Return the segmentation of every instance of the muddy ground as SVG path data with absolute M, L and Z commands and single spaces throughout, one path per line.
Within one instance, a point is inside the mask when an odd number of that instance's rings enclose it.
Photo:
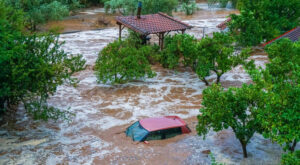
M 198 79 L 197 75 L 188 68 L 181 67 L 176 71 L 165 69 L 158 65 L 152 67 L 157 74 L 154 78 L 149 78 L 120 85 L 98 84 L 94 74 L 93 67 L 99 51 L 118 37 L 118 29 L 114 25 L 113 15 L 107 15 L 103 13 L 103 9 L 87 9 L 76 15 L 59 22 L 51 22 L 46 25 L 45 29 L 55 26 L 61 26 L 63 32 L 81 30 L 81 32 L 60 35 L 60 40 L 66 42 L 62 49 L 73 54 L 82 54 L 87 61 L 87 69 L 72 75 L 81 81 L 76 88 L 66 85 L 58 87 L 57 92 L 49 100 L 49 104 L 62 109 L 68 109 L 76 115 L 71 122 L 56 122 L 50 121 L 46 123 L 30 120 L 28 116 L 24 115 L 23 105 L 18 106 L 16 117 L 5 122 L 0 128 L 0 164 L 173 164 L 210 164 L 209 152 L 213 153 L 217 161 L 228 164 L 278 164 L 282 149 L 277 145 L 259 135 L 255 135 L 248 146 L 249 158 L 244 159 L 240 145 L 231 130 L 225 130 L 218 133 L 211 131 L 204 141 L 202 137 L 196 135 L 195 129 L 202 98 L 202 91 L 206 85 Z M 167 115 L 177 115 L 183 118 L 192 130 L 192 133 L 164 140 L 152 141 L 149 144 L 134 142 L 124 134 L 125 129 L 131 124 L 140 119 L 147 117 L 162 116 Z M 227 15 L 238 11 L 230 9 L 209 9 L 206 4 L 199 4 L 202 9 L 192 16 L 185 16 L 181 13 L 174 13 L 175 17 L 195 27 L 186 33 L 195 35 L 199 40 L 202 36 L 202 27 L 206 27 L 206 34 L 210 35 L 217 30 L 216 25 L 225 20 Z M 222 76 L 221 82 L 224 87 L 239 86 L 243 83 L 251 83 L 250 78 L 240 65 Z M 267 55 L 258 47 L 251 57 L 258 66 L 263 66 L 268 60 Z M 103 17 L 111 22 L 107 26 L 97 25 L 97 21 Z M 207 79 L 213 82 L 217 76 L 213 75 Z M 101 30 L 90 30 L 101 27 Z M 154 36 L 152 41 L 156 42 Z

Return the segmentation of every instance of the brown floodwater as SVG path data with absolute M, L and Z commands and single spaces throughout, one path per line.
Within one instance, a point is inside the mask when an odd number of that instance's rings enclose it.
M 67 109 L 76 114 L 71 122 L 55 122 L 51 121 L 47 122 L 33 121 L 25 113 L 22 105 L 17 106 L 15 115 L 8 120 L 4 121 L 0 128 L 0 164 L 173 164 L 210 164 L 208 153 L 212 152 L 218 161 L 228 164 L 278 164 L 282 148 L 259 135 L 255 134 L 248 146 L 249 158 L 244 160 L 240 145 L 230 129 L 218 132 L 210 131 L 205 139 L 197 135 L 195 129 L 202 98 L 202 92 L 205 87 L 204 83 L 200 81 L 196 74 L 188 68 L 181 67 L 175 71 L 166 69 L 157 64 L 151 67 L 158 75 L 153 78 L 147 78 L 120 85 L 113 85 L 97 83 L 93 68 L 99 52 L 104 46 L 118 38 L 118 31 L 113 22 L 113 15 L 103 14 L 103 9 L 94 8 L 85 10 L 79 14 L 58 22 L 50 22 L 43 28 L 49 28 L 53 26 L 62 26 L 64 31 L 84 30 L 76 33 L 62 34 L 59 41 L 65 41 L 63 48 L 66 52 L 74 54 L 80 53 L 88 61 L 86 70 L 73 74 L 80 82 L 76 88 L 66 85 L 59 86 L 56 93 L 48 100 L 50 105 L 58 108 Z M 138 120 L 147 117 L 164 116 L 166 115 L 178 115 L 186 121 L 193 133 L 177 136 L 170 139 L 150 141 L 149 144 L 134 142 L 123 133 L 128 126 Z M 206 34 L 210 35 L 217 30 L 216 25 L 225 20 L 227 15 L 238 11 L 229 9 L 209 9 L 203 4 L 198 5 L 203 8 L 192 16 L 185 16 L 181 13 L 174 13 L 174 16 L 195 27 L 191 30 L 186 31 L 198 38 L 202 37 L 202 27 L 206 27 Z M 221 76 L 221 83 L 224 87 L 235 86 L 240 86 L 244 83 L 251 83 L 250 77 L 240 65 Z M 255 64 L 263 67 L 268 61 L 267 55 L 258 47 L 249 59 L 255 60 Z M 96 25 L 91 22 L 99 20 L 98 15 L 111 22 L 107 25 Z M 215 81 L 216 75 L 209 76 L 208 81 Z M 91 30 L 99 27 L 103 28 L 99 30 Z

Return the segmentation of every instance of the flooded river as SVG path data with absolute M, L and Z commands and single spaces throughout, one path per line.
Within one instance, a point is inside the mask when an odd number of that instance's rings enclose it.
M 81 81 L 76 88 L 66 85 L 59 86 L 54 96 L 49 99 L 49 105 L 75 112 L 76 116 L 71 122 L 45 122 L 32 121 L 24 115 L 24 108 L 20 105 L 15 118 L 0 127 L 0 164 L 173 164 L 210 164 L 210 159 L 207 152 L 211 151 L 219 162 L 230 164 L 278 164 L 282 148 L 259 135 L 255 135 L 248 146 L 249 158 L 243 159 L 241 146 L 230 129 L 219 132 L 210 132 L 205 140 L 196 135 L 195 128 L 201 104 L 202 91 L 206 87 L 191 70 L 186 68 L 180 68 L 176 71 L 165 69 L 158 65 L 153 66 L 153 70 L 157 73 L 157 77 L 132 82 L 122 85 L 115 85 L 97 84 L 93 69 L 99 51 L 118 37 L 118 29 L 112 25 L 101 30 L 92 30 L 60 35 L 60 40 L 66 42 L 62 49 L 73 54 L 82 54 L 87 61 L 87 69 L 73 75 Z M 148 144 L 134 142 L 124 134 L 125 128 L 137 120 L 147 117 L 161 116 L 165 115 L 177 115 L 185 119 L 192 130 L 191 134 L 178 136 L 173 138 L 159 141 L 152 141 Z M 220 10 L 212 10 L 202 5 L 203 9 L 192 16 L 185 16 L 181 13 L 174 13 L 174 16 L 196 27 L 186 32 L 194 35 L 198 38 L 202 37 L 202 27 L 207 27 L 206 34 L 211 35 L 212 32 L 217 31 L 216 25 L 225 20 L 227 15 L 231 13 L 237 13 L 237 11 L 228 9 Z M 243 83 L 249 83 L 250 79 L 240 65 L 222 76 L 221 80 L 223 87 L 234 86 L 239 86 Z M 263 66 L 268 60 L 266 55 L 262 51 L 258 51 L 249 58 L 256 60 L 256 64 Z M 91 20 L 103 11 L 94 9 L 86 11 L 83 15 L 91 15 Z M 72 30 L 80 30 L 93 29 L 93 26 L 83 28 L 74 26 Z M 212 81 L 217 77 L 213 75 L 207 79 Z

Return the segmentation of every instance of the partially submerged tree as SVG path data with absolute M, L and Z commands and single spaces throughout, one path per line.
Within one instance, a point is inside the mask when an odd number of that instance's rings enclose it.
M 207 85 L 210 83 L 206 79 L 206 77 L 211 75 L 212 70 L 217 76 L 216 83 L 219 83 L 222 75 L 236 66 L 240 64 L 243 64 L 246 59 L 250 56 L 250 49 L 244 49 L 239 53 L 235 53 L 235 51 L 233 43 L 234 41 L 232 37 L 224 33 L 213 33 L 213 38 L 207 37 L 200 40 L 197 46 L 197 57 L 193 66 L 192 67 L 195 71 L 201 80 Z
M 84 68 L 85 62 L 80 55 L 70 56 L 61 49 L 62 43 L 58 43 L 58 36 L 53 34 L 24 34 L 22 31 L 23 14 L 19 11 L 13 10 L 9 7 L 5 6 L 4 3 L 0 2 L 0 65 L 2 69 L 0 73 L 0 110 L 11 110 L 10 105 L 17 104 L 21 101 L 24 104 L 27 111 L 30 115 L 33 115 L 34 119 L 44 119 L 42 120 L 52 119 L 67 118 L 69 113 L 53 107 L 48 106 L 47 100 L 56 90 L 58 86 L 66 82 L 73 84 L 75 84 L 76 80 L 70 76 L 75 72 Z
M 164 67 L 173 69 L 177 67 L 182 59 L 183 63 L 188 66 L 193 64 L 196 58 L 197 54 L 197 40 L 193 36 L 186 34 L 176 34 L 172 36 L 167 36 L 165 39 L 165 47 L 161 53 L 161 63 Z
M 265 40 L 270 40 L 291 29 L 299 25 L 300 9 L 299 11 L 300 5 L 299 0 L 288 0 L 290 1 L 282 0 L 278 0 L 274 1 L 270 0 L 240 0 L 238 1 L 240 8 L 240 15 L 234 14 L 231 15 L 232 20 L 229 24 L 230 31 L 241 45 L 246 46 L 253 46 L 259 44 Z
M 99 82 L 107 83 L 108 82 L 113 84 L 118 83 L 124 83 L 129 81 L 138 79 L 146 77 L 154 77 L 156 73 L 151 70 L 151 66 L 146 58 L 152 53 L 151 46 L 144 46 L 140 48 L 135 47 L 127 41 L 117 41 L 117 40 L 111 43 L 100 52 L 98 58 L 96 62 L 95 68 L 96 72 L 95 73 L 97 77 Z
M 242 146 L 243 152 L 244 157 L 247 157 L 247 149 L 246 147 L 255 132 L 261 132 L 261 125 L 257 118 L 257 105 L 259 104 L 262 97 L 261 93 L 257 90 L 255 86 L 251 85 L 244 85 L 240 88 L 230 88 L 226 91 L 220 86 L 215 84 L 203 91 L 203 100 L 202 102 L 203 108 L 200 109 L 201 114 L 198 117 L 198 124 L 196 128 L 198 135 L 203 135 L 203 139 L 209 131 L 211 129 L 215 131 L 220 131 L 224 129 L 232 128 L 233 132 L 234 132 L 236 137 L 240 142 Z
M 293 152 L 300 139 L 300 84 L 299 86 L 300 78 L 300 41 L 294 43 L 287 39 L 283 39 L 272 44 L 265 49 L 268 54 L 271 62 L 267 64 L 265 69 L 256 69 L 252 67 L 251 69 L 248 68 L 250 74 L 254 82 L 261 87 L 266 96 L 264 100 L 261 101 L 265 103 L 261 108 L 260 106 L 258 118 L 265 130 L 263 135 L 270 138 L 280 144 L 285 146 L 284 149 L 287 149 Z

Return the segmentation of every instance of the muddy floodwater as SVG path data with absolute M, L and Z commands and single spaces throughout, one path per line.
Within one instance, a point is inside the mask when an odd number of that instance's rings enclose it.
M 231 130 L 225 130 L 218 133 L 211 131 L 204 141 L 202 137 L 196 135 L 195 129 L 202 98 L 202 92 L 206 85 L 198 79 L 196 74 L 187 68 L 180 68 L 176 71 L 165 69 L 158 65 L 152 67 L 157 74 L 154 78 L 136 81 L 121 85 L 97 84 L 93 69 L 99 51 L 109 43 L 118 38 L 118 30 L 113 23 L 99 30 L 88 30 L 96 27 L 90 26 L 75 26 L 85 21 L 96 19 L 100 12 L 103 16 L 103 9 L 90 9 L 78 15 L 85 20 L 72 18 L 74 24 L 69 24 L 68 20 L 57 23 L 69 30 L 85 30 L 80 32 L 60 35 L 60 40 L 65 42 L 63 49 L 67 52 L 74 54 L 82 54 L 87 61 L 87 68 L 83 71 L 73 74 L 81 81 L 76 88 L 66 85 L 59 86 L 56 93 L 49 100 L 49 104 L 55 107 L 66 109 L 77 114 L 71 122 L 56 122 L 50 121 L 46 123 L 30 120 L 24 113 L 23 105 L 19 106 L 16 117 L 4 123 L 0 128 L 0 164 L 114 164 L 210 164 L 208 152 L 212 152 L 218 162 L 229 164 L 278 164 L 280 159 L 281 147 L 275 144 L 259 135 L 255 135 L 247 147 L 249 154 L 248 160 L 243 158 L 241 146 Z M 166 115 L 177 115 L 184 119 L 192 129 L 192 133 L 178 136 L 170 139 L 149 142 L 149 144 L 134 142 L 124 134 L 125 128 L 137 120 L 147 117 L 165 116 Z M 206 27 L 205 32 L 208 36 L 217 30 L 216 25 L 225 20 L 227 15 L 231 13 L 237 13 L 237 11 L 229 9 L 209 9 L 203 4 L 198 4 L 202 9 L 192 16 L 185 16 L 181 13 L 174 13 L 175 17 L 195 27 L 186 33 L 195 35 L 199 40 L 202 36 L 202 27 Z M 223 87 L 234 86 L 239 86 L 243 83 L 250 83 L 250 79 L 240 65 L 222 76 L 221 80 Z M 257 65 L 262 66 L 268 61 L 266 54 L 259 49 L 249 58 L 255 60 Z M 213 75 L 207 79 L 213 82 L 217 76 Z

